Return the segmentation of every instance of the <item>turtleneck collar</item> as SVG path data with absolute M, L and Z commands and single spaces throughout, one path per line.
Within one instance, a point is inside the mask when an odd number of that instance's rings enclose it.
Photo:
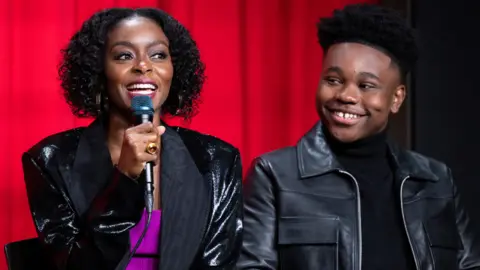
M 365 158 L 386 158 L 388 146 L 387 141 L 387 129 L 385 129 L 381 132 L 365 138 L 352 142 L 341 142 L 334 138 L 328 130 L 323 126 L 323 130 L 325 138 L 331 149 L 336 156 L 347 157 L 355 158 L 355 157 L 364 159 Z

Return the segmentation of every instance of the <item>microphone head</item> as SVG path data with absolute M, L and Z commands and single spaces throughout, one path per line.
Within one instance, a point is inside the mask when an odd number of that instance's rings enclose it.
M 134 96 L 131 101 L 131 108 L 133 112 L 134 115 L 151 114 L 153 114 L 154 110 L 153 111 L 153 106 L 151 98 L 147 96 Z

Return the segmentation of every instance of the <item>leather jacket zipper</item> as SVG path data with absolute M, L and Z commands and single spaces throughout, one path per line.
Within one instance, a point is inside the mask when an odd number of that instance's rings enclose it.
M 362 238 L 362 231 L 361 210 L 361 199 L 359 186 L 358 182 L 353 175 L 343 170 L 339 170 L 339 172 L 348 175 L 353 181 L 355 185 L 356 189 L 357 213 L 357 217 L 358 241 L 358 264 L 359 268 L 357 269 L 361 270 L 362 268 L 362 245 L 363 247 Z
M 358 182 L 353 175 L 343 170 L 339 170 L 339 172 L 348 175 L 353 181 L 355 185 L 356 189 L 357 211 L 358 219 L 358 244 L 359 256 L 358 261 L 359 261 L 358 265 L 360 270 L 362 269 L 362 235 L 361 212 L 361 208 L 360 191 Z M 403 199 L 403 188 L 405 181 L 410 177 L 408 176 L 402 180 L 400 190 L 400 203 L 401 208 L 402 218 L 408 241 L 410 245 L 416 268 L 416 269 L 420 270 L 419 265 L 414 251 L 413 246 L 408 230 L 405 216 L 404 212 Z
M 415 264 L 417 270 L 419 270 L 419 264 L 417 260 L 413 246 L 408 230 L 405 216 L 404 212 L 403 199 L 403 188 L 405 181 L 410 177 L 408 176 L 402 180 L 400 188 L 400 202 L 403 224 L 404 222 L 404 226 L 409 244 L 411 249 Z

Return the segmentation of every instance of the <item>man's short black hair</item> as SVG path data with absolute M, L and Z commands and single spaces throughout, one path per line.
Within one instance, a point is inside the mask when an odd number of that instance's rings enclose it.
M 329 47 L 337 43 L 348 42 L 356 42 L 371 46 L 384 52 L 392 58 L 393 62 L 397 64 L 400 69 L 402 79 L 410 72 L 415 64 L 418 57 L 417 47 L 413 29 L 407 24 L 406 20 L 393 10 L 385 8 L 380 6 L 368 4 L 354 4 L 345 6 L 343 9 L 334 11 L 333 16 L 321 19 L 317 26 L 318 28 L 317 36 L 322 47 L 325 53 L 328 51 Z

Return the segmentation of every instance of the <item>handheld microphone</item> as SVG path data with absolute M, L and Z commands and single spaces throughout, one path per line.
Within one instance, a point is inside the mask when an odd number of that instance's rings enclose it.
M 137 125 L 153 121 L 153 116 L 154 112 L 151 98 L 147 96 L 134 96 L 131 101 L 131 106 L 133 113 L 135 124 Z M 153 194 L 154 186 L 153 177 L 153 166 L 152 162 L 147 162 L 145 166 L 146 179 L 145 194 L 145 202 L 147 213 L 151 214 L 153 210 L 153 203 L 154 199 Z
M 147 162 L 145 166 L 145 171 L 146 181 L 144 197 L 147 214 L 147 219 L 142 233 L 135 246 L 131 251 L 128 257 L 124 257 L 124 259 L 118 266 L 124 266 L 125 270 L 143 240 L 148 229 L 151 219 L 153 208 L 154 197 L 153 194 L 154 187 L 153 176 L 154 178 L 153 170 L 153 166 L 152 162 Z M 131 106 L 133 113 L 134 121 L 136 125 L 153 121 L 153 116 L 154 112 L 151 98 L 147 96 L 134 96 L 131 101 Z M 126 260 L 125 263 L 123 261 Z

